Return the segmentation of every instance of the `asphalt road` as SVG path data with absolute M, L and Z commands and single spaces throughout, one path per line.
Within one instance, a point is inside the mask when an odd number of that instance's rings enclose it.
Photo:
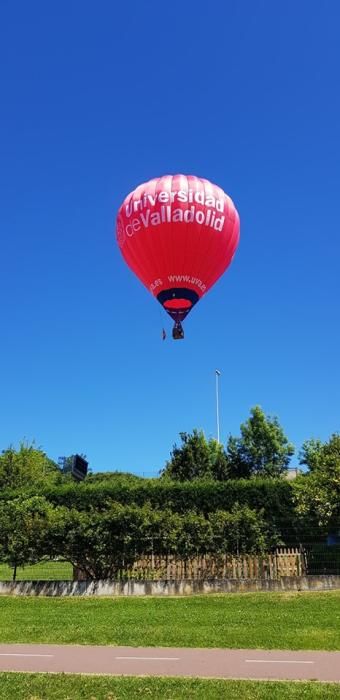
M 340 652 L 298 651 L 279 651 L 224 649 L 208 649 L 92 646 L 0 644 L 0 671 L 43 672 L 54 672 L 146 676 L 172 676 L 232 679 L 280 679 L 299 680 L 340 681 Z

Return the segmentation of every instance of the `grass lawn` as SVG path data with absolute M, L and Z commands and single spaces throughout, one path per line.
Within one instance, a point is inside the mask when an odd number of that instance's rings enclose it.
M 0 597 L 0 642 L 19 643 L 65 643 L 144 646 L 173 646 L 196 647 L 340 650 L 340 591 L 317 593 L 271 593 L 216 595 L 170 598 L 84 598 Z
M 106 676 L 91 676 L 3 673 L 0 677 L 0 700 L 55 700 L 131 700 L 138 697 L 151 700 L 220 700 L 224 698 L 230 700 L 334 700 L 340 698 L 340 686 L 313 682 L 262 682 L 183 679 L 110 677 Z
M 16 578 L 19 581 L 34 580 L 72 580 L 73 576 L 72 564 L 62 561 L 47 561 L 45 562 L 40 562 L 36 564 L 18 568 Z M 0 581 L 11 581 L 13 577 L 13 570 L 5 564 L 0 564 Z

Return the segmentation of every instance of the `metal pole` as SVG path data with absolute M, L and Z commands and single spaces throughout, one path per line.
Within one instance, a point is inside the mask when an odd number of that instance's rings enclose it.
M 220 371 L 216 369 L 215 371 L 216 383 L 216 411 L 217 431 L 217 442 L 220 443 L 220 428 L 219 407 L 219 383 Z

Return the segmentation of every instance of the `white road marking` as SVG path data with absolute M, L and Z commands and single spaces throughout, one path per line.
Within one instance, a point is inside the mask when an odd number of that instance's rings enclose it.
M 5 656 L 6 657 L 40 657 L 53 658 L 55 654 L 43 654 L 23 653 L 0 653 L 1 657 Z
M 313 664 L 316 662 L 312 661 L 308 661 L 290 660 L 269 660 L 249 659 L 245 659 L 246 664 L 247 663 L 268 663 L 295 664 Z
M 180 661 L 179 657 L 151 657 L 131 656 L 116 656 L 115 659 L 118 660 L 138 660 L 163 661 Z

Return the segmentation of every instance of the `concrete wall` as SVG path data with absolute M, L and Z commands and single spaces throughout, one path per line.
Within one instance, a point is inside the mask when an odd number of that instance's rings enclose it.
M 121 581 L 104 580 L 98 581 L 40 581 L 0 582 L 0 595 L 82 596 L 143 596 L 148 595 L 157 596 L 186 595 L 199 594 L 268 591 L 319 591 L 340 589 L 340 576 L 317 576 L 283 577 L 277 580 L 265 579 L 239 579 L 211 580 L 145 581 L 135 581 L 131 580 Z

